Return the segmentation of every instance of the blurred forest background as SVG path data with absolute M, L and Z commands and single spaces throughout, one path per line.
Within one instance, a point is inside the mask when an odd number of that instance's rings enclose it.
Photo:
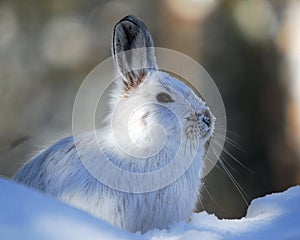
M 173 49 L 184 53 L 196 59 L 209 73 L 215 81 L 222 95 L 227 113 L 228 128 L 226 149 L 230 154 L 223 153 L 222 158 L 234 177 L 247 194 L 247 201 L 267 193 L 281 191 L 300 182 L 300 0 L 234 0 L 230 1 L 212 0 L 164 0 L 160 1 L 116 0 L 111 1 L 89 0 L 62 0 L 24 1 L 0 1 L 0 175 L 7 177 L 13 176 L 20 166 L 42 147 L 72 134 L 71 127 L 73 102 L 79 87 L 85 77 L 95 66 L 110 56 L 110 41 L 114 24 L 121 18 L 129 14 L 137 15 L 146 23 L 152 34 L 156 46 Z M 203 199 L 197 210 L 204 209 L 221 217 L 233 218 L 244 216 L 247 206 L 237 189 L 221 166 L 217 166 L 204 180 L 207 191 L 203 190 Z M 237 163 L 234 158 L 241 162 L 246 168 Z

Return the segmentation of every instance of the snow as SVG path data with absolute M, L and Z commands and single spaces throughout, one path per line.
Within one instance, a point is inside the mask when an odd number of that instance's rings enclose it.
M 5 179 L 0 179 L 0 239 L 12 240 L 17 239 L 33 240 L 38 239 L 44 240 L 68 239 L 72 240 L 83 239 L 91 240 L 95 239 L 116 240 L 122 239 L 139 240 L 196 240 L 203 239 L 207 240 L 234 239 L 300 239 L 300 186 L 293 187 L 282 193 L 271 194 L 261 198 L 255 199 L 251 204 L 245 217 L 241 219 L 225 219 L 221 220 L 214 216 L 205 212 L 192 214 L 190 223 L 181 222 L 174 224 L 168 229 L 162 230 L 152 230 L 143 235 L 139 233 L 135 234 L 126 232 L 116 228 L 100 220 L 93 217 L 87 213 L 58 201 L 46 195 Z
M 42 240 L 69 240 L 95 240 L 104 239 L 113 240 L 126 239 L 130 240 L 141 239 L 139 235 L 125 232 L 115 228 L 106 223 L 99 220 L 82 211 L 67 205 L 41 193 L 17 184 L 8 180 L 0 179 L 0 240 L 36 240 L 34 239 Z

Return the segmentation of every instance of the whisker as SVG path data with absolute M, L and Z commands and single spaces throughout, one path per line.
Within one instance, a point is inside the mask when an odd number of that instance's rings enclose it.
M 202 184 L 209 197 L 210 197 L 213 202 L 219 209 L 224 210 L 217 202 L 212 196 L 208 190 L 208 189 L 204 182 L 202 182 Z
M 226 143 L 228 143 L 230 145 L 234 147 L 238 150 L 244 153 L 246 152 L 245 148 L 244 148 L 239 144 L 227 136 L 224 138 L 226 139 Z
M 221 167 L 216 164 L 214 163 L 216 162 L 214 162 L 207 157 L 207 160 L 212 164 L 214 164 L 214 167 L 212 168 L 215 168 L 219 170 L 219 171 L 223 171 Z
M 231 170 L 232 168 L 232 172 L 233 171 L 240 176 L 241 176 L 241 173 L 240 173 L 229 163 L 224 159 L 226 158 L 220 158 L 220 162 L 221 160 L 224 164 L 228 164 L 227 165 Z
M 237 163 L 245 169 L 254 174 L 255 172 L 251 169 L 249 168 L 244 164 L 240 161 L 233 155 L 224 147 L 221 149 L 219 145 L 217 143 L 215 146 L 222 150 L 223 150 L 223 152 Z
M 215 131 L 222 131 L 226 133 L 229 133 L 236 136 L 240 136 L 235 132 L 227 129 L 222 128 L 218 126 L 216 126 Z
M 222 166 L 226 173 L 229 178 L 236 188 L 240 194 L 244 202 L 247 206 L 249 206 L 248 202 L 246 198 L 247 196 L 249 198 L 248 194 L 246 192 L 238 183 L 231 173 L 225 165 L 224 162 L 220 161 L 221 166 Z M 245 196 L 246 194 L 246 197 Z
M 222 154 L 225 154 L 235 162 L 252 173 L 256 173 L 254 171 L 250 169 L 240 161 L 231 153 L 225 148 L 221 141 L 221 138 L 218 138 L 218 135 L 214 135 L 211 139 L 212 150 L 213 154 L 217 155 L 217 152 L 222 151 L 222 153 L 220 157 L 219 158 L 219 164 L 215 165 L 217 168 L 222 170 L 226 174 L 237 190 L 241 197 L 244 203 L 248 206 L 248 199 L 250 199 L 249 195 L 247 193 L 241 186 L 236 179 L 232 173 L 232 170 L 235 174 L 242 175 L 227 161 L 225 161 L 225 156 Z M 229 137 L 225 135 L 225 140 L 226 140 L 225 144 L 228 144 L 233 147 L 240 151 L 242 150 L 245 151 L 245 149 L 243 148 L 237 143 Z M 216 127 L 215 131 L 218 134 L 227 134 L 229 133 L 233 135 L 237 135 L 237 134 L 227 129 L 224 129 L 220 127 Z M 214 200 L 208 191 L 208 190 L 205 184 L 203 184 L 204 188 L 207 192 L 210 197 L 219 208 L 221 207 L 214 201 Z M 212 162 L 208 156 L 207 159 L 211 162 Z

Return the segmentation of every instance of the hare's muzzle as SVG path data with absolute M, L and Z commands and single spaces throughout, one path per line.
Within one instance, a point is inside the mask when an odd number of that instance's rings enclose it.
M 199 124 L 201 129 L 205 131 L 205 130 L 209 131 L 210 127 L 211 129 L 212 123 L 212 118 L 213 118 L 209 110 L 207 108 L 205 111 L 201 113 L 197 113 L 198 119 Z
M 189 138 L 198 137 L 210 137 L 214 129 L 214 124 L 215 118 L 208 109 L 204 109 L 203 111 L 195 113 L 192 114 L 187 116 L 186 118 L 188 121 L 186 127 L 186 133 Z

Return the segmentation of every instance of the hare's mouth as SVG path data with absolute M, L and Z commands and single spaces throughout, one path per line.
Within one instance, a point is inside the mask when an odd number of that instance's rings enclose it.
M 195 113 L 189 114 L 186 118 L 187 122 L 185 128 L 185 132 L 188 139 L 200 138 L 203 139 L 208 140 L 211 136 L 213 132 L 214 128 L 215 117 L 212 115 L 208 109 L 206 109 L 206 110 L 200 113 Z

